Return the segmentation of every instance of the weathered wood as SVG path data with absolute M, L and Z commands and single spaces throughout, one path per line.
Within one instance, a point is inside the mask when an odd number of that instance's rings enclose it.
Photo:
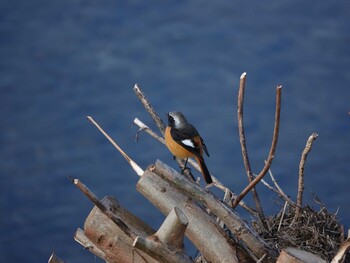
M 133 246 L 143 251 L 154 258 L 163 263 L 192 263 L 193 261 L 182 251 L 181 250 L 177 251 L 172 249 L 158 241 L 152 240 L 154 239 L 150 239 L 139 237 L 137 237 L 134 242 Z
M 192 263 L 192 260 L 188 257 L 183 249 L 183 244 L 184 234 L 188 221 L 184 213 L 178 208 L 175 206 L 166 218 L 161 226 L 157 232 L 153 235 L 146 239 L 141 237 L 137 237 L 134 242 L 133 246 L 145 252 L 149 255 L 161 262 L 178 263 Z
M 350 228 L 348 231 L 348 237 L 340 246 L 337 253 L 336 254 L 332 260 L 331 263 L 341 263 L 345 261 L 345 258 L 350 249 Z
M 315 255 L 311 253 L 301 250 L 294 248 L 289 247 L 282 250 L 278 258 L 276 263 L 326 263 L 326 261 Z
M 168 215 L 159 229 L 154 236 L 157 239 L 164 244 L 171 246 L 177 249 L 183 249 L 184 246 L 183 241 L 185 230 L 188 224 L 188 221 L 184 213 L 178 208 L 174 207 Z
M 88 197 L 90 201 L 92 201 L 95 205 L 95 206 L 99 208 L 101 212 L 102 212 L 114 222 L 119 228 L 123 230 L 123 232 L 127 234 L 130 238 L 136 238 L 137 235 L 121 220 L 105 206 L 103 202 L 101 202 L 93 192 L 84 184 L 78 179 L 74 179 L 70 177 L 69 177 L 72 182 Z
M 277 252 L 267 245 L 267 243 L 256 234 L 240 217 L 240 216 L 229 207 L 216 198 L 213 194 L 205 190 L 196 184 L 189 181 L 176 171 L 159 160 L 157 160 L 153 168 L 153 172 L 164 177 L 185 193 L 204 205 L 223 222 L 224 222 L 227 227 L 238 239 L 242 241 L 245 245 L 255 256 L 258 259 L 262 257 L 266 254 L 265 259 L 266 262 L 274 262 L 277 257 Z
M 103 259 L 106 259 L 106 257 L 105 253 L 101 250 L 87 237 L 82 229 L 78 228 L 74 236 L 74 240 L 76 241 L 84 247 L 84 249 L 89 250 L 90 252 Z
M 137 249 L 133 248 L 133 239 L 126 234 L 123 230 L 113 223 L 111 219 L 107 216 L 98 208 L 94 207 L 87 218 L 84 225 L 84 234 L 94 245 L 98 250 L 103 251 L 104 255 L 103 259 L 108 263 L 147 262 L 157 263 L 158 261 L 154 259 L 145 253 Z M 155 233 L 155 231 L 125 209 L 121 207 L 117 201 L 109 197 L 102 199 L 102 202 L 105 207 L 127 225 L 130 230 L 137 236 L 146 237 Z M 94 249 L 90 251 L 101 257 L 101 253 L 96 254 Z
M 237 260 L 246 256 L 241 255 L 242 250 L 237 250 L 237 244 L 230 240 L 226 233 L 222 230 L 215 220 L 206 213 L 203 208 L 198 205 L 195 201 L 188 197 L 188 194 L 183 193 L 171 185 L 165 180 L 148 169 L 147 169 L 140 179 L 137 184 L 137 190 L 142 194 L 165 215 L 168 215 L 173 208 L 177 207 L 184 212 L 189 222 L 185 232 L 190 241 L 199 249 L 206 259 L 208 261 L 214 263 L 216 262 L 221 263 L 228 262 L 232 263 L 237 262 L 245 262 Z
M 312 148 L 313 142 L 317 139 L 318 135 L 317 133 L 312 133 L 309 137 L 307 141 L 306 145 L 302 153 L 302 154 L 299 166 L 298 190 L 296 207 L 295 214 L 293 221 L 296 221 L 300 215 L 302 210 L 302 204 L 304 188 L 304 172 L 306 160 L 308 155 Z

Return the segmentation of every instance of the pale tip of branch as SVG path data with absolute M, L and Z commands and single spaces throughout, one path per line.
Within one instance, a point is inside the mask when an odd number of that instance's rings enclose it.
M 131 166 L 138 176 L 142 176 L 142 175 L 144 172 L 144 170 L 132 160 L 130 158 L 130 164 Z
M 135 82 L 134 89 L 135 90 L 139 90 L 139 85 L 136 83 Z
M 141 128 L 141 129 L 145 129 L 149 127 L 142 122 L 142 121 L 137 118 L 134 119 L 134 124 L 135 124 Z
M 245 72 L 243 72 L 240 78 L 242 79 L 246 77 L 247 73 Z
M 313 141 L 317 139 L 318 135 L 317 133 L 312 133 L 309 137 L 308 141 Z
M 86 117 L 88 121 L 93 122 L 93 118 L 90 116 L 88 116 Z

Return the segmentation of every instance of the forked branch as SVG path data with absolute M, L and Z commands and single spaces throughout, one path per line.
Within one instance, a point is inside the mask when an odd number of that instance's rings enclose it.
M 274 129 L 273 133 L 272 142 L 267 160 L 266 161 L 265 165 L 257 177 L 239 194 L 237 198 L 232 201 L 232 206 L 234 209 L 237 205 L 252 188 L 263 178 L 270 168 L 271 165 L 275 155 L 275 152 L 278 140 L 279 130 L 280 120 L 281 100 L 281 96 L 282 86 L 277 86 L 276 93 L 276 103 L 275 118 Z

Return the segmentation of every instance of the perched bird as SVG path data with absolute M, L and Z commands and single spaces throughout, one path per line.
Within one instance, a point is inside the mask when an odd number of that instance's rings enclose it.
M 170 151 L 174 156 L 182 159 L 186 159 L 185 168 L 189 157 L 194 157 L 200 167 L 202 173 L 207 184 L 212 183 L 212 179 L 204 160 L 203 155 L 203 149 L 206 154 L 209 158 L 209 154 L 206 146 L 203 140 L 196 129 L 192 124 L 188 123 L 184 115 L 180 112 L 172 111 L 167 114 L 168 120 L 168 125 L 165 131 L 165 141 L 166 145 Z

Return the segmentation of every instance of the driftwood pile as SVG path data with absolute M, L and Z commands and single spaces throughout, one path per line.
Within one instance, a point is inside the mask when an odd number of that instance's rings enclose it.
M 241 193 L 237 195 L 213 176 L 214 183 L 204 188 L 194 181 L 190 171 L 185 169 L 185 174 L 180 174 L 174 169 L 159 160 L 144 170 L 122 150 L 116 142 L 90 117 L 88 118 L 114 146 L 122 155 L 140 178 L 135 188 L 166 216 L 165 220 L 158 230 L 153 229 L 120 205 L 114 197 L 106 197 L 101 200 L 78 179 L 69 178 L 95 205 L 86 220 L 83 229 L 78 229 L 74 238 L 86 249 L 109 263 L 120 262 L 237 262 L 327 262 L 338 263 L 343 262 L 350 247 L 350 239 L 345 240 L 344 228 L 337 222 L 336 215 L 329 214 L 323 205 L 318 212 L 302 204 L 304 168 L 307 156 L 318 134 L 312 134 L 309 138 L 301 158 L 299 170 L 299 189 L 296 202 L 292 201 L 283 191 L 276 181 L 270 169 L 274 157 L 278 138 L 281 101 L 281 85 L 276 88 L 276 108 L 274 130 L 271 147 L 263 169 L 258 175 L 254 175 L 250 166 L 245 140 L 243 116 L 243 107 L 246 73 L 241 75 L 238 99 L 238 126 L 243 158 L 249 183 Z M 255 186 L 259 182 L 278 194 L 284 204 L 280 214 L 265 217 Z M 137 85 L 133 89 L 151 116 L 163 135 L 165 126 L 162 121 Z M 142 130 L 164 144 L 164 139 L 139 120 L 135 118 L 134 123 Z M 193 258 L 188 255 L 183 245 L 184 235 L 188 238 L 198 250 L 199 254 Z M 246 210 L 254 220 L 250 225 L 233 209 L 238 205 Z M 211 186 L 223 190 L 223 200 L 219 199 L 209 191 Z M 253 196 L 255 207 L 251 207 L 242 200 L 249 191 Z M 269 172 L 273 186 L 267 183 L 263 178 Z M 53 254 L 48 262 L 63 262 Z M 198 170 L 197 164 L 189 159 L 190 164 Z M 179 166 L 183 168 L 183 160 L 177 160 Z

